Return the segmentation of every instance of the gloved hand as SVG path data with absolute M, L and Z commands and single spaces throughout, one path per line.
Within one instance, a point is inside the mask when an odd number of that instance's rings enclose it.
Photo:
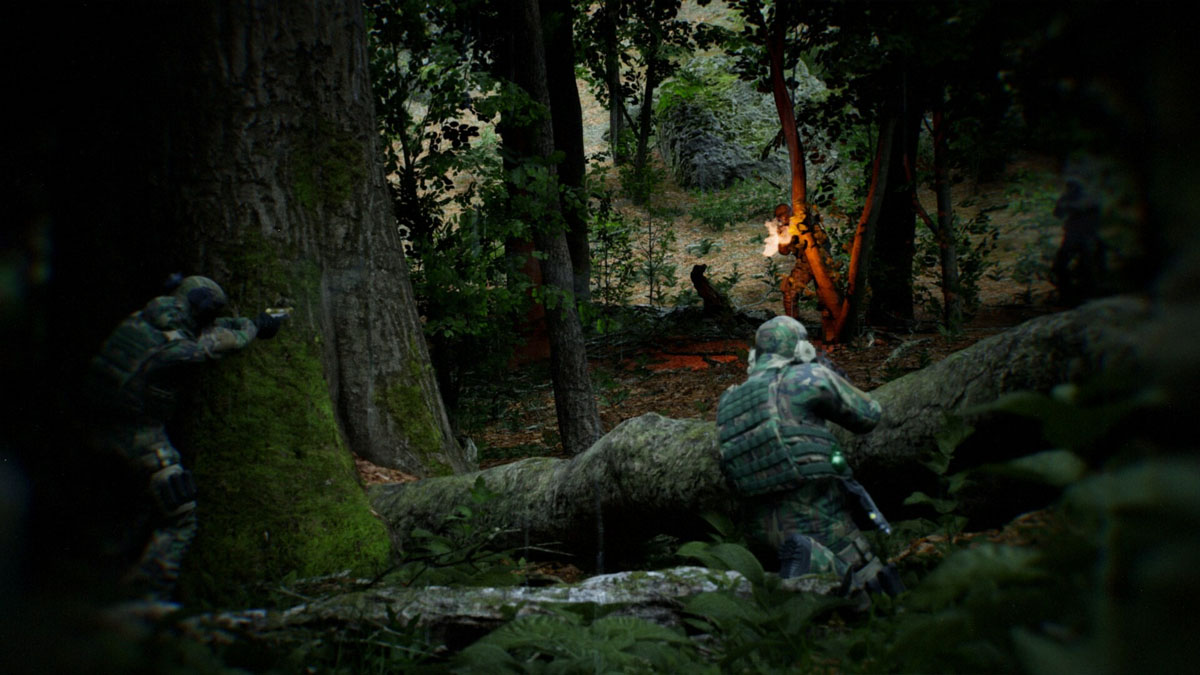
M 155 473 L 151 478 L 151 491 L 163 515 L 168 517 L 177 515 L 195 507 L 196 487 L 192 473 L 176 464 L 167 467 Z
M 257 328 L 257 333 L 256 337 L 259 339 L 271 339 L 276 335 L 283 322 L 283 317 L 273 315 L 266 312 L 262 312 L 253 320 Z

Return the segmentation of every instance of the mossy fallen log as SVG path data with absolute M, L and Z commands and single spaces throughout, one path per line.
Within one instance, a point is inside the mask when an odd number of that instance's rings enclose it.
M 384 518 L 399 548 L 404 549 L 414 528 L 434 530 L 460 505 L 474 509 L 474 526 L 493 537 L 492 545 L 501 549 L 548 545 L 585 556 L 582 566 L 603 570 L 605 557 L 618 558 L 657 533 L 704 533 L 698 513 L 709 510 L 727 511 L 732 505 L 717 464 L 715 425 L 698 420 L 677 420 L 651 414 L 625 421 L 582 454 L 570 459 L 531 458 L 481 471 L 402 484 L 389 484 L 372 487 L 369 494 L 373 507 Z M 472 502 L 470 491 L 480 477 L 495 496 L 481 505 Z
M 700 514 L 711 511 L 731 513 L 736 504 L 719 471 L 715 424 L 699 419 L 676 420 L 650 414 L 623 422 L 584 453 L 571 459 L 533 458 L 479 472 L 373 487 L 369 494 L 373 507 L 384 518 L 399 549 L 407 547 L 414 528 L 434 529 L 459 506 L 471 506 L 470 489 L 479 478 L 498 495 L 477 514 L 477 526 L 492 532 L 494 547 L 509 548 L 552 542 L 578 556 L 577 563 L 603 569 L 605 556 L 621 558 L 658 533 L 693 539 L 705 536 Z M 1147 302 L 1134 297 L 1118 297 L 1090 303 L 1074 310 L 1035 319 L 969 347 L 936 364 L 889 383 L 871 393 L 883 406 L 883 420 L 872 433 L 860 436 L 844 434 L 842 439 L 857 476 L 870 489 L 885 512 L 899 512 L 901 500 L 914 490 L 928 488 L 938 478 L 921 464 L 948 415 L 994 400 L 1004 393 L 1023 390 L 1046 392 L 1063 383 L 1086 384 L 1100 375 L 1133 374 L 1143 358 L 1137 346 L 1137 333 L 1151 315 Z M 1004 419 L 1002 435 L 987 416 L 974 416 L 981 440 L 961 449 L 978 461 L 996 461 L 1006 452 L 1013 457 L 1040 450 L 1037 428 Z M 1034 500 L 1037 494 L 1015 494 L 1008 497 Z
M 594 576 L 575 584 L 538 587 L 519 586 L 497 587 L 400 587 L 371 584 L 368 580 L 329 578 L 337 587 L 286 608 L 211 612 L 168 618 L 179 607 L 170 603 L 136 602 L 108 608 L 102 621 L 132 636 L 146 631 L 149 625 L 166 625 L 173 620 L 176 633 L 208 644 L 259 643 L 280 651 L 280 647 L 307 648 L 326 640 L 352 642 L 376 634 L 416 625 L 424 630 L 425 643 L 456 651 L 512 619 L 536 615 L 557 616 L 565 610 L 590 611 L 609 617 L 633 617 L 666 626 L 682 626 L 686 599 L 699 594 L 724 591 L 748 598 L 752 584 L 737 571 L 717 571 L 692 565 L 651 571 L 630 571 Z M 783 581 L 780 587 L 787 590 L 832 595 L 839 588 L 839 580 L 819 575 L 809 575 Z

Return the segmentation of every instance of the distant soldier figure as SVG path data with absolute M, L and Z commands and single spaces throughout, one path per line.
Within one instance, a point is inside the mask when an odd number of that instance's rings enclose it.
M 172 294 L 158 297 L 120 323 L 103 344 L 90 369 L 89 390 L 96 419 L 95 442 L 101 449 L 118 453 L 146 477 L 148 493 L 143 501 L 144 515 L 153 532 L 139 559 L 124 581 L 137 593 L 159 601 L 168 599 L 178 578 L 180 564 L 196 532 L 196 488 L 191 472 L 181 466 L 181 456 L 168 438 L 164 427 L 174 411 L 183 377 L 192 365 L 220 358 L 223 354 L 244 348 L 255 338 L 268 339 L 276 334 L 284 317 L 263 312 L 255 319 L 218 317 L 227 304 L 227 296 L 217 283 L 203 276 L 190 276 L 179 282 Z
M 1100 205 L 1093 196 L 1089 195 L 1078 178 L 1072 177 L 1067 180 L 1065 191 L 1056 203 L 1054 216 L 1063 220 L 1063 237 L 1052 266 L 1051 279 L 1057 288 L 1064 303 L 1074 305 L 1098 294 L 1101 281 L 1106 272 L 1105 256 L 1106 248 L 1099 235 L 1100 219 Z
M 774 212 L 779 241 L 778 252 L 783 255 L 795 255 L 795 263 L 793 269 L 781 284 L 781 288 L 785 315 L 795 319 L 799 319 L 799 297 L 801 293 L 808 297 L 815 297 L 815 292 L 809 287 L 814 278 L 812 270 L 806 256 L 807 243 L 790 224 L 792 210 L 787 204 L 780 204 L 775 207 Z
M 802 324 L 788 317 L 775 317 L 758 328 L 746 383 L 728 388 L 719 401 L 717 419 L 721 448 L 721 469 L 748 507 L 751 535 L 778 553 L 781 577 L 787 578 L 809 573 L 831 573 L 842 579 L 846 593 L 862 589 L 894 593 L 903 589 L 893 568 L 881 564 L 855 523 L 847 504 L 850 496 L 877 527 L 890 532 L 890 527 L 861 485 L 854 481 L 836 440 L 827 428 L 827 419 L 859 434 L 871 430 L 881 418 L 880 405 L 821 362 Z

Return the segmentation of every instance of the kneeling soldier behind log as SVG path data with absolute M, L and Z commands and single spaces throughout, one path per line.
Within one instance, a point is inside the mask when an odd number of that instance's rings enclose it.
M 880 405 L 820 361 L 802 323 L 784 315 L 767 321 L 758 328 L 746 383 L 730 387 L 720 398 L 717 417 L 721 448 L 721 469 L 749 509 L 751 536 L 778 552 L 781 578 L 813 573 L 834 574 L 843 579 L 843 591 L 848 593 L 862 589 L 894 594 L 904 589 L 892 567 L 884 565 L 875 555 L 853 519 L 847 503 L 855 502 L 878 528 L 890 533 L 890 527 L 861 485 L 853 479 L 836 440 L 826 427 L 829 420 L 859 434 L 872 430 L 881 417 Z

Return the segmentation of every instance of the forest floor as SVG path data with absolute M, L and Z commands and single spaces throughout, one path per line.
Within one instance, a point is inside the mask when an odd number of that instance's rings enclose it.
M 961 182 L 954 191 L 963 218 L 985 212 L 997 237 L 979 282 L 978 303 L 960 332 L 948 334 L 928 306 L 918 302 L 913 326 L 902 331 L 871 329 L 863 339 L 848 345 L 823 345 L 815 340 L 858 387 L 868 391 L 890 380 L 933 363 L 988 336 L 994 335 L 1036 316 L 1059 311 L 1053 287 L 1045 280 L 1046 252 L 1052 253 L 1061 233 L 1059 222 L 1049 215 L 1058 179 L 1050 161 L 1030 157 L 1014 163 L 1000 178 L 987 183 Z M 694 319 L 696 313 L 668 312 L 643 305 L 638 309 L 654 318 L 651 328 L 591 338 L 589 349 L 592 380 L 605 430 L 650 411 L 674 418 L 715 419 L 717 399 L 726 388 L 745 379 L 747 353 L 753 345 L 754 325 L 725 328 Z M 466 430 L 480 448 L 482 468 L 529 456 L 562 456 L 552 392 L 547 373 L 535 368 L 509 373 L 507 385 L 516 394 L 509 399 L 493 384 L 482 390 L 491 419 Z M 669 253 L 679 288 L 691 287 L 688 276 L 693 264 L 707 264 L 709 279 L 721 278 L 721 270 L 763 268 L 762 224 L 758 220 L 717 232 L 697 222 L 687 211 L 696 196 L 668 182 L 651 202 L 676 204 L 670 224 L 679 244 Z M 739 311 L 783 314 L 775 279 L 765 274 L 743 276 L 727 293 Z M 925 275 L 914 280 L 918 297 L 937 297 L 936 277 Z M 821 320 L 814 304 L 801 315 L 812 336 Z M 684 244 L 706 238 L 720 243 L 702 256 Z M 646 217 L 643 211 L 624 201 L 615 206 L 633 218 Z M 646 298 L 645 283 L 633 287 L 633 299 Z M 786 274 L 792 260 L 777 256 Z M 1041 194 L 1040 203 L 1027 197 Z
M 859 388 L 869 391 L 890 380 L 936 362 L 954 352 L 1036 316 L 1060 310 L 1052 286 L 1044 280 L 1047 250 L 1051 255 L 1060 235 L 1059 222 L 1049 215 L 1058 179 L 1051 163 L 1038 157 L 1016 161 L 999 179 L 985 183 L 961 182 L 954 193 L 963 218 L 986 212 L 996 237 L 979 282 L 978 302 L 959 333 L 945 333 L 928 305 L 917 302 L 915 322 L 905 330 L 870 329 L 863 339 L 847 345 L 820 345 Z M 698 301 L 692 311 L 636 304 L 626 312 L 644 318 L 626 330 L 588 338 L 592 381 L 604 430 L 610 430 L 625 420 L 651 412 L 670 417 L 715 420 L 717 399 L 726 388 L 744 380 L 754 329 L 752 322 L 730 327 L 698 319 Z M 460 419 L 462 431 L 479 446 L 481 469 L 531 456 L 562 456 L 550 377 L 544 364 L 527 364 L 496 378 L 494 374 L 467 387 Z M 650 204 L 675 204 L 670 224 L 678 243 L 669 253 L 669 263 L 676 268 L 676 289 L 690 287 L 688 276 L 693 264 L 708 264 L 710 280 L 719 278 L 736 264 L 743 270 L 767 265 L 762 253 L 762 224 L 757 220 L 716 232 L 695 220 L 687 209 L 698 197 L 670 183 L 668 178 Z M 727 291 L 737 310 L 765 318 L 783 312 L 775 278 L 764 272 L 754 276 L 746 274 Z M 359 460 L 359 471 L 366 483 L 405 481 L 416 478 Z M 917 297 L 937 297 L 936 277 L 927 275 L 916 278 Z M 646 212 L 623 200 L 614 205 L 631 219 L 646 218 Z M 684 244 L 706 238 L 719 242 L 703 256 Z M 819 314 L 812 305 L 801 315 L 812 335 L 819 326 Z M 647 288 L 644 283 L 633 285 L 631 299 L 645 301 Z M 775 256 L 785 274 L 791 260 Z

